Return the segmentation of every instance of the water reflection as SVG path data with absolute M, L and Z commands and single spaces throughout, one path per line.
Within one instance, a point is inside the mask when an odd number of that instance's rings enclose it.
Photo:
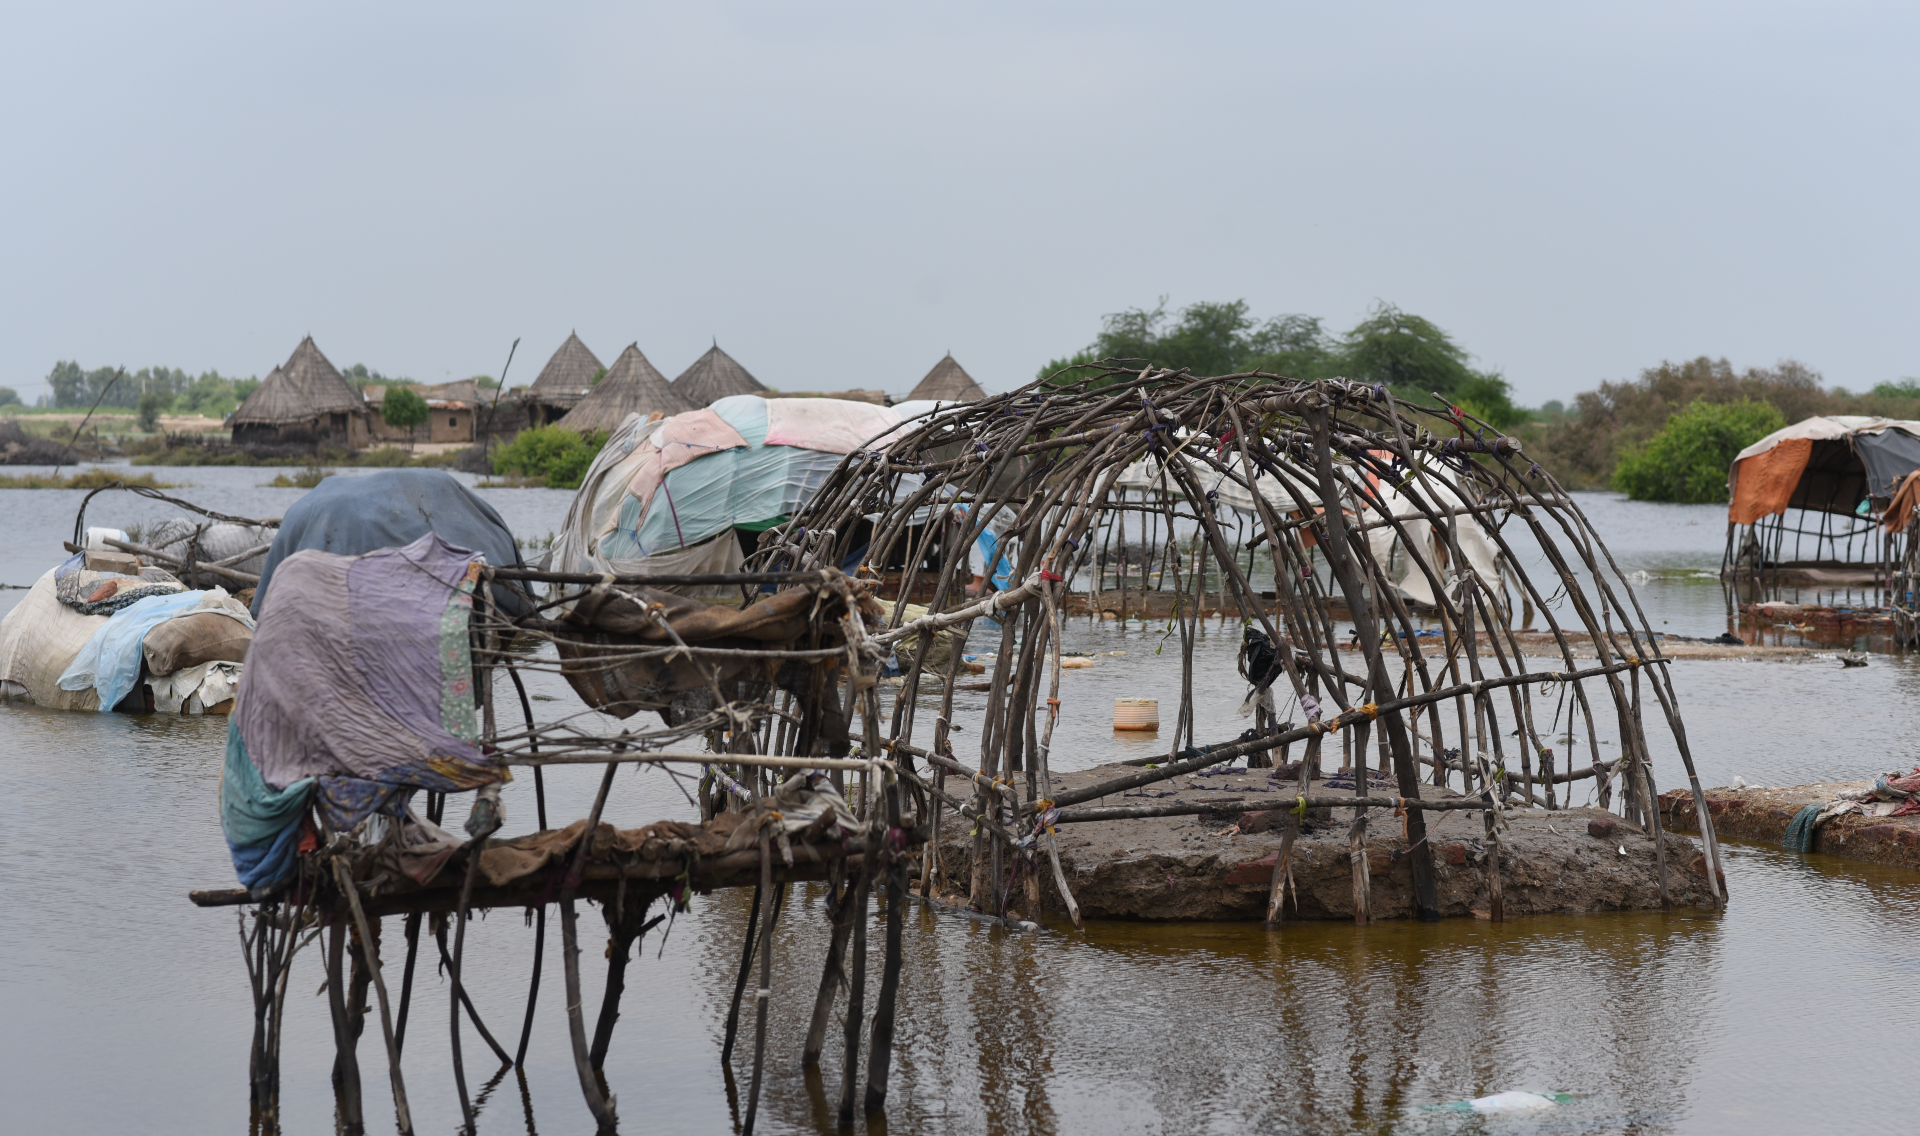
M 1733 902 L 1724 916 L 1633 914 L 1478 922 L 1291 925 L 1273 936 L 1244 925 L 1094 923 L 1086 935 L 1021 936 L 911 909 L 889 1110 L 855 1130 L 941 1133 L 1342 1132 L 1904 1130 L 1919 1100 L 1908 1067 L 1920 1012 L 1902 993 L 1920 972 L 1920 875 L 1895 869 L 1735 846 L 1727 863 Z M 10 1131 L 244 1132 L 250 1009 L 231 914 L 192 909 L 183 893 L 231 879 L 214 808 L 224 721 L 54 712 L 0 705 L 0 827 L 0 958 L 0 1079 Z M 1674 671 L 1704 781 L 1791 784 L 1912 764 L 1920 723 L 1920 667 L 1878 656 L 1866 670 L 1811 664 L 1691 662 Z M 718 1055 L 748 897 L 707 896 L 639 948 L 606 1070 L 628 1132 L 718 1132 L 738 1115 Z M 844 1072 L 839 1020 L 819 1071 L 797 1065 L 827 940 L 822 888 L 797 886 L 777 930 L 762 1133 L 832 1133 Z M 1113 697 L 1171 695 L 1179 680 L 1153 651 L 1161 628 L 1070 624 L 1068 646 L 1109 653 L 1065 677 L 1055 767 L 1079 769 L 1164 740 L 1115 738 L 1109 724 Z M 482 1132 L 583 1132 L 590 1126 L 567 1049 L 557 921 L 553 920 L 528 1069 L 487 1087 Z M 1653 512 L 1602 497 L 1585 504 L 1629 571 L 1715 568 L 1724 515 L 1712 506 Z M 297 959 L 282 1072 L 285 1127 L 303 1136 L 332 1130 L 331 1045 L 315 952 Z M 406 1055 L 408 1086 L 421 1132 L 452 1132 L 460 1116 L 446 1055 L 447 985 L 422 966 Z M 468 928 L 472 996 L 490 1024 L 519 1022 L 534 932 L 503 910 Z M 1195 673 L 1202 741 L 1241 731 L 1234 624 L 1208 623 Z M 73 505 L 10 490 L 2 503 L 19 539 L 0 549 L 10 583 L 53 562 Z M 1658 576 L 1639 591 L 1655 627 L 1710 636 L 1725 613 L 1717 581 Z M 1583 1094 L 1546 1121 L 1500 1121 L 1427 1111 L 1448 1101 L 1518 1087 Z M 609 815 L 624 826 L 689 812 L 662 776 L 622 776 Z M 191 471 L 242 511 L 277 512 L 300 491 L 259 489 L 261 471 Z M 554 816 L 583 815 L 598 773 L 552 770 L 546 783 Z M 557 501 L 486 490 L 517 530 L 544 533 Z M 367 1109 L 386 1116 L 375 1043 L 362 1043 Z M 603 969 L 593 932 L 586 935 L 585 1002 L 597 1008 Z M 510 818 L 532 816 L 531 784 L 515 783 L 506 801 Z M 869 939 L 869 1007 L 883 938 L 878 914 Z M 1679 784 L 1673 754 L 1656 757 L 1663 785 Z M 734 1071 L 744 1089 L 752 1048 L 743 1044 Z

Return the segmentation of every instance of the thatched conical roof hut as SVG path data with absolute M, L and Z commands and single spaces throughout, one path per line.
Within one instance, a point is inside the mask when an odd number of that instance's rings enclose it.
M 740 364 L 717 346 L 717 342 L 671 383 L 672 389 L 697 407 L 705 407 L 724 397 L 746 394 L 764 395 L 770 392 Z
M 939 361 L 907 396 L 907 400 L 938 400 L 958 402 L 978 401 L 987 397 L 986 391 L 948 354 Z
M 236 442 L 262 444 L 288 444 L 325 443 L 358 447 L 368 440 L 369 411 L 365 401 L 321 352 L 310 335 L 303 339 L 284 365 L 276 367 L 229 418 Z
M 670 383 L 647 359 L 635 344 L 629 344 L 598 384 L 555 424 L 577 431 L 594 430 L 610 434 L 633 412 L 645 416 L 657 411 L 672 415 L 699 408 L 674 391 Z
M 604 372 L 604 365 L 574 332 L 570 332 L 528 389 L 518 395 L 528 406 L 530 424 L 537 425 L 555 421 L 577 405 L 594 386 L 594 377 Z

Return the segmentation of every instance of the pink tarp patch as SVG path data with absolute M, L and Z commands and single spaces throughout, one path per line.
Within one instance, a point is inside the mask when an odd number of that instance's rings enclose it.
M 642 453 L 651 448 L 656 451 L 643 457 L 628 483 L 627 492 L 642 502 L 643 511 L 669 472 L 702 456 L 748 445 L 743 436 L 710 408 L 672 416 L 664 421 L 658 431 L 640 447 Z
M 824 452 L 844 454 L 866 447 L 875 438 L 892 430 L 902 422 L 900 416 L 890 408 L 856 401 L 824 398 L 776 398 L 767 400 L 768 425 L 765 444 L 784 445 Z

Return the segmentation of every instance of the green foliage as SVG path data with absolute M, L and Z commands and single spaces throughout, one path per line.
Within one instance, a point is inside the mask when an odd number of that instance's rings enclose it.
M 1382 303 L 1344 337 L 1329 336 L 1320 318 L 1294 314 L 1256 320 L 1245 301 L 1194 303 L 1170 317 L 1164 296 L 1154 309 L 1135 308 L 1106 316 L 1096 341 L 1075 355 L 1051 361 L 1040 372 L 1042 379 L 1066 369 L 1059 382 L 1072 382 L 1098 375 L 1095 361 L 1110 360 L 1137 366 L 1142 362 L 1203 376 L 1259 371 L 1310 380 L 1338 376 L 1387 386 L 1402 397 L 1428 403 L 1436 392 L 1503 431 L 1528 419 L 1527 411 L 1513 404 L 1510 385 L 1499 372 L 1480 372 L 1467 365 L 1471 356 L 1431 321 Z
M 152 398 L 161 413 L 200 414 L 220 418 L 232 412 L 259 384 L 259 379 L 229 379 L 212 370 L 195 377 L 179 369 L 153 366 L 124 374 L 116 384 L 112 382 L 119 369 L 107 366 L 88 371 L 72 360 L 57 363 L 47 377 L 53 408 L 87 409 L 105 391 L 100 407 L 137 410 L 145 399 Z
M 1349 332 L 1342 346 L 1341 357 L 1345 378 L 1371 384 L 1384 384 L 1408 398 L 1427 400 L 1436 393 L 1445 398 L 1456 398 L 1476 374 L 1466 365 L 1470 355 L 1432 322 L 1387 304 L 1378 304 L 1369 316 Z
M 310 489 L 315 487 L 328 476 L 328 472 L 316 464 L 310 464 L 293 475 L 281 474 L 268 483 L 268 487 L 287 488 L 293 487 Z
M 10 387 L 0 387 L 0 407 L 22 404 L 22 400 L 15 389 Z
M 1136 365 L 1145 362 L 1171 370 L 1186 370 L 1195 375 L 1217 375 L 1258 370 L 1305 378 L 1318 378 L 1332 373 L 1333 346 L 1317 318 L 1295 315 L 1276 316 L 1263 323 L 1252 318 L 1246 301 L 1194 303 L 1170 318 L 1164 296 L 1154 309 L 1135 308 L 1105 316 L 1100 334 L 1092 345 L 1070 357 L 1049 362 L 1040 372 L 1042 379 L 1070 367 L 1060 382 L 1073 382 L 1099 373 L 1087 364 L 1106 359 Z
M 490 375 L 481 374 L 470 377 L 477 390 L 493 390 L 499 388 L 499 380 Z
M 1698 398 L 1681 411 L 1671 416 L 1663 428 L 1646 441 L 1622 454 L 1613 476 L 1613 486 L 1635 500 L 1693 503 L 1711 503 L 1727 501 L 1727 474 L 1737 452 L 1787 423 L 1779 409 L 1768 403 L 1743 399 L 1737 402 L 1711 403 Z
M 152 474 L 133 474 L 92 467 L 64 478 L 44 475 L 9 476 L 0 474 L 0 489 L 96 489 L 117 483 L 155 488 L 176 488 L 175 484 L 156 481 Z
M 172 399 L 155 391 L 149 391 L 140 397 L 137 407 L 137 420 L 140 430 L 147 433 L 155 432 L 159 427 L 159 419 L 162 412 L 170 407 Z
M 590 378 L 590 386 L 597 386 L 598 382 L 607 374 L 607 367 L 599 367 Z
M 342 374 L 349 384 L 357 390 L 368 384 L 395 385 L 411 384 L 413 379 L 402 376 L 386 376 L 376 370 L 371 370 L 363 363 L 356 363 L 350 367 L 342 369 Z
M 588 431 L 584 434 L 556 426 L 542 426 L 521 431 L 512 443 L 494 450 L 493 467 L 496 474 L 543 480 L 549 488 L 573 489 L 578 488 L 593 459 L 607 439 L 598 431 Z
M 1870 391 L 1872 395 L 1884 398 L 1920 399 L 1920 379 L 1908 377 L 1895 382 L 1883 382 L 1875 385 Z
M 429 415 L 429 408 L 423 396 L 406 386 L 393 386 L 386 391 L 382 403 L 382 418 L 387 425 L 399 428 L 410 429 L 426 422 Z
M 1858 414 L 1905 418 L 1920 417 L 1920 398 L 1889 398 L 1872 394 L 1852 396 L 1824 388 L 1820 374 L 1803 364 L 1788 359 L 1773 367 L 1736 371 L 1727 360 L 1702 356 L 1678 363 L 1668 362 L 1643 370 L 1637 379 L 1603 382 L 1595 389 L 1578 394 L 1563 414 L 1521 429 L 1528 455 L 1572 489 L 1611 486 L 1618 459 L 1659 432 L 1671 417 L 1696 401 L 1732 403 L 1744 400 L 1769 402 L 1788 423 L 1830 414 Z

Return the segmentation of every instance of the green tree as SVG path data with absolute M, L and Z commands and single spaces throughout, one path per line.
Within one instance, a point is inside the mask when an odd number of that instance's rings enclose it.
M 155 390 L 150 390 L 140 396 L 137 406 L 137 420 L 139 427 L 143 432 L 152 433 L 158 429 L 160 415 L 171 407 L 172 397 Z
M 1333 348 L 1316 318 L 1297 315 L 1278 316 L 1261 323 L 1252 317 L 1246 301 L 1198 302 L 1180 310 L 1177 318 L 1170 318 L 1164 296 L 1154 309 L 1135 308 L 1103 317 L 1102 330 L 1092 345 L 1072 356 L 1051 361 L 1040 372 L 1042 378 L 1071 367 L 1062 380 L 1070 382 L 1097 373 L 1087 365 L 1103 359 L 1136 365 L 1143 363 L 1204 376 L 1263 370 L 1295 377 L 1316 378 L 1325 376 Z
M 1664 427 L 1645 442 L 1622 453 L 1613 475 L 1613 486 L 1635 500 L 1693 503 L 1711 503 L 1727 501 L 1727 475 L 1737 452 L 1786 424 L 1784 415 L 1770 403 L 1745 400 L 1715 404 L 1697 398 L 1684 409 L 1670 417 Z
M 387 425 L 408 430 L 426 422 L 429 416 L 429 408 L 424 398 L 408 386 L 393 386 L 386 391 L 382 403 L 382 419 Z
M 493 451 L 494 473 L 543 480 L 549 488 L 577 489 L 595 457 L 605 442 L 605 436 L 596 431 L 581 433 L 557 426 L 540 426 L 521 431 L 512 442 Z
M 21 405 L 22 401 L 16 390 L 10 387 L 0 387 L 0 407 L 16 405 Z

